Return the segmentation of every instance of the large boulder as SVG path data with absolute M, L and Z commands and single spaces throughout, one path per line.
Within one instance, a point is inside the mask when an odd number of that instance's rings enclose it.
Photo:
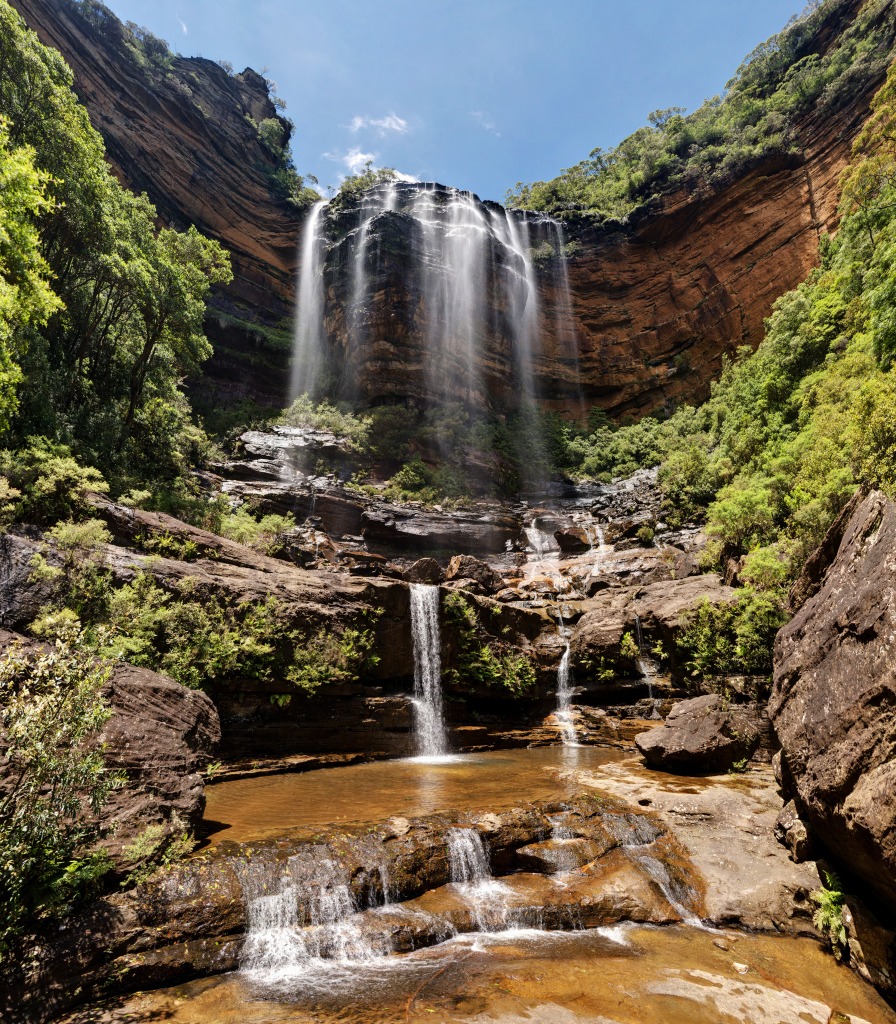
M 780 631 L 776 640 L 774 682 L 768 713 L 781 747 L 781 779 L 804 819 L 840 862 L 859 875 L 891 906 L 896 909 L 896 659 L 896 504 L 875 491 L 858 504 L 848 522 L 834 525 L 843 534 L 825 575 L 816 560 L 811 571 L 820 584 L 810 581 L 796 590 L 810 595 L 792 621 Z
M 473 580 L 480 585 L 485 593 L 494 594 L 504 588 L 504 582 L 502 577 L 483 561 L 471 555 L 459 555 L 451 558 L 444 577 L 449 581 L 460 580 Z
M 205 806 L 203 770 L 220 739 L 220 724 L 214 704 L 203 692 L 187 689 L 166 676 L 126 664 L 115 665 L 104 691 L 113 711 L 99 738 L 104 747 L 104 760 L 110 769 L 124 771 L 126 784 L 112 793 L 100 814 L 105 846 L 117 861 L 125 847 L 151 826 L 178 833 L 195 828 L 201 822 Z M 39 651 L 43 645 L 5 630 L 0 630 L 0 654 L 14 644 Z
M 759 746 L 765 730 L 764 717 L 755 704 L 732 705 L 716 694 L 709 694 L 681 702 L 674 706 L 663 725 L 635 736 L 635 744 L 650 767 L 682 773 L 723 771 L 751 756 Z

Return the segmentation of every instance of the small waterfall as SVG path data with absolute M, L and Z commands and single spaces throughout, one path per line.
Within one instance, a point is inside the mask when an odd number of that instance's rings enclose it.
M 680 891 L 681 887 L 676 885 L 666 866 L 657 858 L 647 855 L 642 855 L 634 858 L 657 884 L 670 905 L 679 915 L 685 924 L 702 929 L 709 930 L 704 924 L 702 920 L 689 909 L 683 901 L 688 895 Z
M 587 530 L 592 549 L 595 553 L 595 557 L 592 566 L 590 575 L 593 577 L 597 575 L 602 568 L 607 546 L 604 532 L 600 523 L 593 523 Z
M 577 745 L 577 735 L 571 708 L 573 692 L 571 684 L 571 649 L 569 639 L 569 632 L 564 622 L 562 610 L 558 610 L 559 624 L 559 631 L 565 642 L 565 649 L 558 669 L 556 694 L 557 700 L 557 709 L 554 714 L 560 728 L 563 745 L 571 747 Z
M 648 686 L 648 699 L 653 703 L 652 718 L 659 718 L 656 706 L 656 701 L 654 695 L 654 681 L 658 674 L 658 666 L 649 656 L 646 652 L 642 631 L 640 617 L 635 615 L 636 642 L 639 654 L 636 660 L 636 667 Z
M 374 948 L 359 926 L 358 910 L 345 872 L 329 855 L 326 847 L 316 847 L 280 863 L 246 860 L 239 869 L 247 916 L 247 932 L 241 956 L 241 969 L 257 981 L 272 983 L 303 973 L 323 961 L 348 961 L 371 960 L 389 952 Z
M 472 914 L 478 930 L 485 932 L 505 931 L 512 922 L 507 904 L 508 888 L 492 876 L 488 851 L 481 834 L 477 829 L 463 828 L 453 828 L 448 831 L 447 845 L 451 879 L 462 891 L 466 902 L 471 906 Z
M 324 296 L 323 273 L 324 255 L 323 232 L 325 201 L 320 201 L 312 207 L 304 227 L 300 245 L 300 262 L 296 319 L 290 393 L 291 400 L 305 393 L 313 395 L 319 390 L 327 355 L 324 327 Z
M 439 618 L 440 593 L 438 587 L 424 584 L 410 584 L 410 608 L 415 670 L 413 703 L 417 754 L 424 757 L 437 757 L 445 754 L 448 746 L 444 720 L 441 683 L 441 652 Z

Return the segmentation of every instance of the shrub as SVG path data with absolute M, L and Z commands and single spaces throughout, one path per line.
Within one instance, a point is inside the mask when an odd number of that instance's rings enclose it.
M 96 660 L 78 632 L 69 628 L 48 650 L 36 652 L 12 645 L 0 658 L 0 719 L 4 735 L 7 784 L 0 799 L 0 958 L 8 949 L 10 941 L 32 918 L 59 910 L 94 883 L 107 867 L 104 857 L 82 852 L 97 835 L 97 826 L 84 816 L 84 808 L 98 814 L 111 790 L 123 782 L 121 776 L 106 769 L 97 735 L 112 712 L 103 694 L 110 667 Z
M 107 493 L 108 487 L 99 471 L 89 466 L 82 466 L 74 459 L 69 448 L 40 437 L 30 439 L 25 447 L 17 451 L 0 451 L 0 475 L 20 494 L 14 504 L 16 520 L 39 524 L 52 524 L 64 519 L 81 519 L 92 510 L 87 500 L 89 492 Z M 7 489 L 8 501 L 14 500 Z

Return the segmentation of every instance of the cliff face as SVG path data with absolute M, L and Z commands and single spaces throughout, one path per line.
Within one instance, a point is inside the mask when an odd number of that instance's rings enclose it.
M 569 235 L 579 246 L 568 263 L 569 309 L 561 318 L 551 311 L 563 305 L 558 274 L 545 265 L 538 269 L 542 341 L 532 356 L 534 391 L 546 405 L 574 417 L 596 403 L 615 416 L 637 415 L 704 396 L 727 354 L 758 343 L 775 298 L 799 284 L 816 262 L 820 235 L 837 227 L 838 180 L 881 76 L 856 74 L 852 99 L 834 113 L 811 113 L 796 127 L 796 152 L 752 167 L 709 191 L 669 194 L 632 215 L 627 224 L 570 227 Z M 196 226 L 220 240 L 233 253 L 236 281 L 216 298 L 210 325 L 216 351 L 205 381 L 221 396 L 283 404 L 287 398 L 300 213 L 271 189 L 272 160 L 251 123 L 276 115 L 263 81 L 252 70 L 235 77 L 207 60 L 173 58 L 170 75 L 151 74 L 116 43 L 114 30 L 90 23 L 69 0 L 12 0 L 43 41 L 60 49 L 74 70 L 76 86 L 106 142 L 115 168 L 130 187 L 148 192 L 164 219 Z M 392 211 L 365 242 L 374 255 L 361 347 L 351 327 L 356 295 L 334 271 L 352 265 L 352 237 L 327 273 L 326 328 L 336 371 L 362 401 L 433 399 L 433 382 L 422 351 L 440 313 L 422 302 L 412 263 L 418 246 Z M 517 401 L 506 311 L 497 303 L 476 349 L 490 404 L 499 408 Z M 823 51 L 863 5 L 859 0 L 842 7 L 816 44 Z
M 263 78 L 250 69 L 234 76 L 210 59 L 174 57 L 162 66 L 137 54 L 124 41 L 124 28 L 113 16 L 85 16 L 71 0 L 12 0 L 12 4 L 44 43 L 59 50 L 73 70 L 76 91 L 89 110 L 91 120 L 104 139 L 113 170 L 129 188 L 149 195 L 164 223 L 184 227 L 193 224 L 222 243 L 232 254 L 234 283 L 214 296 L 210 332 L 217 347 L 210 373 L 237 398 L 248 392 L 279 402 L 285 388 L 283 364 L 288 356 L 294 294 L 295 244 L 302 212 L 279 196 L 271 178 L 277 160 L 259 139 L 256 125 L 278 115 Z M 243 321 L 286 336 L 283 349 L 265 352 L 260 333 L 245 330 Z

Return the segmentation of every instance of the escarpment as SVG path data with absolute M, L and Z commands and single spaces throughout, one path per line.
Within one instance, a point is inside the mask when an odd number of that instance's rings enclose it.
M 839 179 L 883 73 L 859 67 L 847 98 L 835 109 L 812 108 L 794 128 L 789 150 L 732 171 L 724 183 L 664 193 L 622 222 L 567 224 L 567 240 L 575 243 L 564 275 L 548 262 L 537 268 L 541 344 L 531 357 L 534 397 L 544 406 L 575 418 L 595 403 L 614 416 L 636 416 L 702 397 L 720 372 L 724 357 L 761 341 L 764 320 L 777 297 L 796 286 L 817 262 L 820 237 L 837 228 Z M 115 41 L 115 18 L 96 28 L 67 0 L 15 0 L 14 4 L 43 41 L 58 48 L 74 70 L 76 87 L 104 138 L 117 171 L 132 188 L 146 190 L 165 219 L 194 224 L 222 241 L 234 254 L 235 281 L 218 299 L 210 321 L 216 352 L 206 370 L 206 383 L 221 395 L 285 405 L 290 375 L 288 369 L 299 229 L 306 216 L 277 196 L 269 177 L 274 165 L 253 124 L 277 115 L 262 79 L 250 70 L 234 77 L 209 60 L 173 58 L 170 76 L 154 76 L 129 59 Z M 363 243 L 379 260 L 363 319 L 364 351 L 358 352 L 346 272 L 358 239 L 334 240 L 334 267 L 329 269 L 325 327 L 331 356 L 338 362 L 350 354 L 346 375 L 362 401 L 441 400 L 445 382 L 426 370 L 421 348 L 436 311 L 423 307 L 413 269 L 421 243 L 398 213 L 374 221 Z M 500 411 L 520 396 L 508 383 L 516 369 L 507 329 L 507 308 L 492 316 L 476 346 L 488 407 Z M 861 2 L 841 4 L 812 45 L 822 55 L 857 17 Z M 451 397 L 469 401 L 469 385 Z M 352 209 L 340 216 L 352 232 Z
M 157 208 L 161 222 L 183 227 L 191 224 L 222 243 L 232 255 L 234 282 L 214 297 L 207 327 L 216 351 L 212 375 L 230 398 L 243 397 L 242 378 L 250 363 L 251 389 L 256 395 L 277 395 L 283 379 L 283 363 L 288 353 L 292 319 L 295 241 L 301 217 L 301 210 L 283 197 L 274 178 L 279 160 L 260 138 L 258 125 L 280 117 L 264 78 L 251 69 L 234 75 L 213 60 L 162 54 L 156 62 L 127 45 L 125 27 L 109 11 L 90 17 L 69 0 L 17 0 L 13 5 L 44 44 L 59 50 L 73 71 L 75 88 L 103 139 L 115 174 L 134 192 L 145 192 Z M 269 338 L 285 337 L 285 348 L 264 349 L 262 332 Z M 278 120 L 288 142 L 289 123 Z

